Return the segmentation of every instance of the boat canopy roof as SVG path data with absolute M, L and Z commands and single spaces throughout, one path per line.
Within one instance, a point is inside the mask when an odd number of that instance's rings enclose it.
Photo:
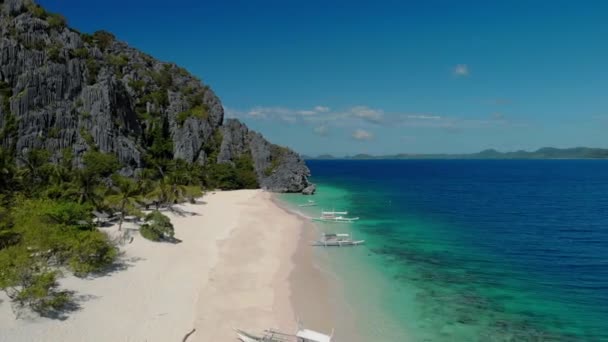
M 329 214 L 327 215 L 335 214 L 342 215 L 346 215 L 349 213 L 346 211 L 322 211 L 322 214 Z
M 316 342 L 331 342 L 331 336 L 326 335 L 312 330 L 304 329 L 302 329 L 297 332 L 296 337 L 304 339 L 305 341 Z
M 324 236 L 329 237 L 335 236 L 336 237 L 349 237 L 350 235 L 351 234 L 343 233 L 325 233 Z

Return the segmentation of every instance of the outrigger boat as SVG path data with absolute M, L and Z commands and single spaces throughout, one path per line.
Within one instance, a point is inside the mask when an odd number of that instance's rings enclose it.
M 308 200 L 308 202 L 303 204 L 299 204 L 299 207 L 306 207 L 315 206 L 317 205 L 315 201 L 313 200 Z
M 342 215 L 346 215 L 349 213 L 346 211 L 322 211 L 321 217 L 317 218 L 313 218 L 313 221 L 329 222 L 348 223 L 353 222 L 359 220 L 359 217 L 345 217 Z
M 321 239 L 313 242 L 312 246 L 332 247 L 353 246 L 362 245 L 366 240 L 353 240 L 349 234 L 343 233 L 324 233 L 321 237 Z
M 283 333 L 269 329 L 264 331 L 263 336 L 256 336 L 239 329 L 234 329 L 239 339 L 243 342 L 331 342 L 333 333 L 329 336 L 309 329 L 299 329 L 295 335 Z

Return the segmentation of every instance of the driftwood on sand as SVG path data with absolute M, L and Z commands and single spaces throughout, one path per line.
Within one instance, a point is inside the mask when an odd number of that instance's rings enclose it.
M 183 337 L 182 342 L 186 342 L 186 340 L 197 330 L 194 328 Z

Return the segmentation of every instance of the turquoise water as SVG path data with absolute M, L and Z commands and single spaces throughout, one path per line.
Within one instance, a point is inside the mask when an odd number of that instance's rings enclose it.
M 318 224 L 319 231 L 349 232 L 366 241 L 365 247 L 324 249 L 314 252 L 329 264 L 340 283 L 362 341 L 608 341 L 608 217 L 608 163 L 587 161 L 314 161 L 309 164 L 319 188 L 314 198 L 319 207 L 300 208 L 296 205 L 308 199 L 299 195 L 285 195 L 283 199 L 310 216 L 318 216 L 321 209 L 347 210 L 363 219 L 355 224 Z M 339 322 L 336 326 L 338 337 L 341 326 L 345 329 L 353 327 Z

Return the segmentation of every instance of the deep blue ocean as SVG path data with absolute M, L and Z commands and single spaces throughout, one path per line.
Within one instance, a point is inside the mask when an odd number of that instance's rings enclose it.
M 325 252 L 327 257 L 336 259 L 337 267 L 353 289 L 346 300 L 356 303 L 363 336 L 380 341 L 398 341 L 404 336 L 413 341 L 608 341 L 608 161 L 586 160 L 311 160 L 307 163 L 319 188 L 316 201 L 325 206 L 347 211 L 362 219 L 346 229 L 367 241 L 363 248 Z M 320 208 L 306 208 L 311 215 Z M 303 199 L 292 197 L 291 202 Z

